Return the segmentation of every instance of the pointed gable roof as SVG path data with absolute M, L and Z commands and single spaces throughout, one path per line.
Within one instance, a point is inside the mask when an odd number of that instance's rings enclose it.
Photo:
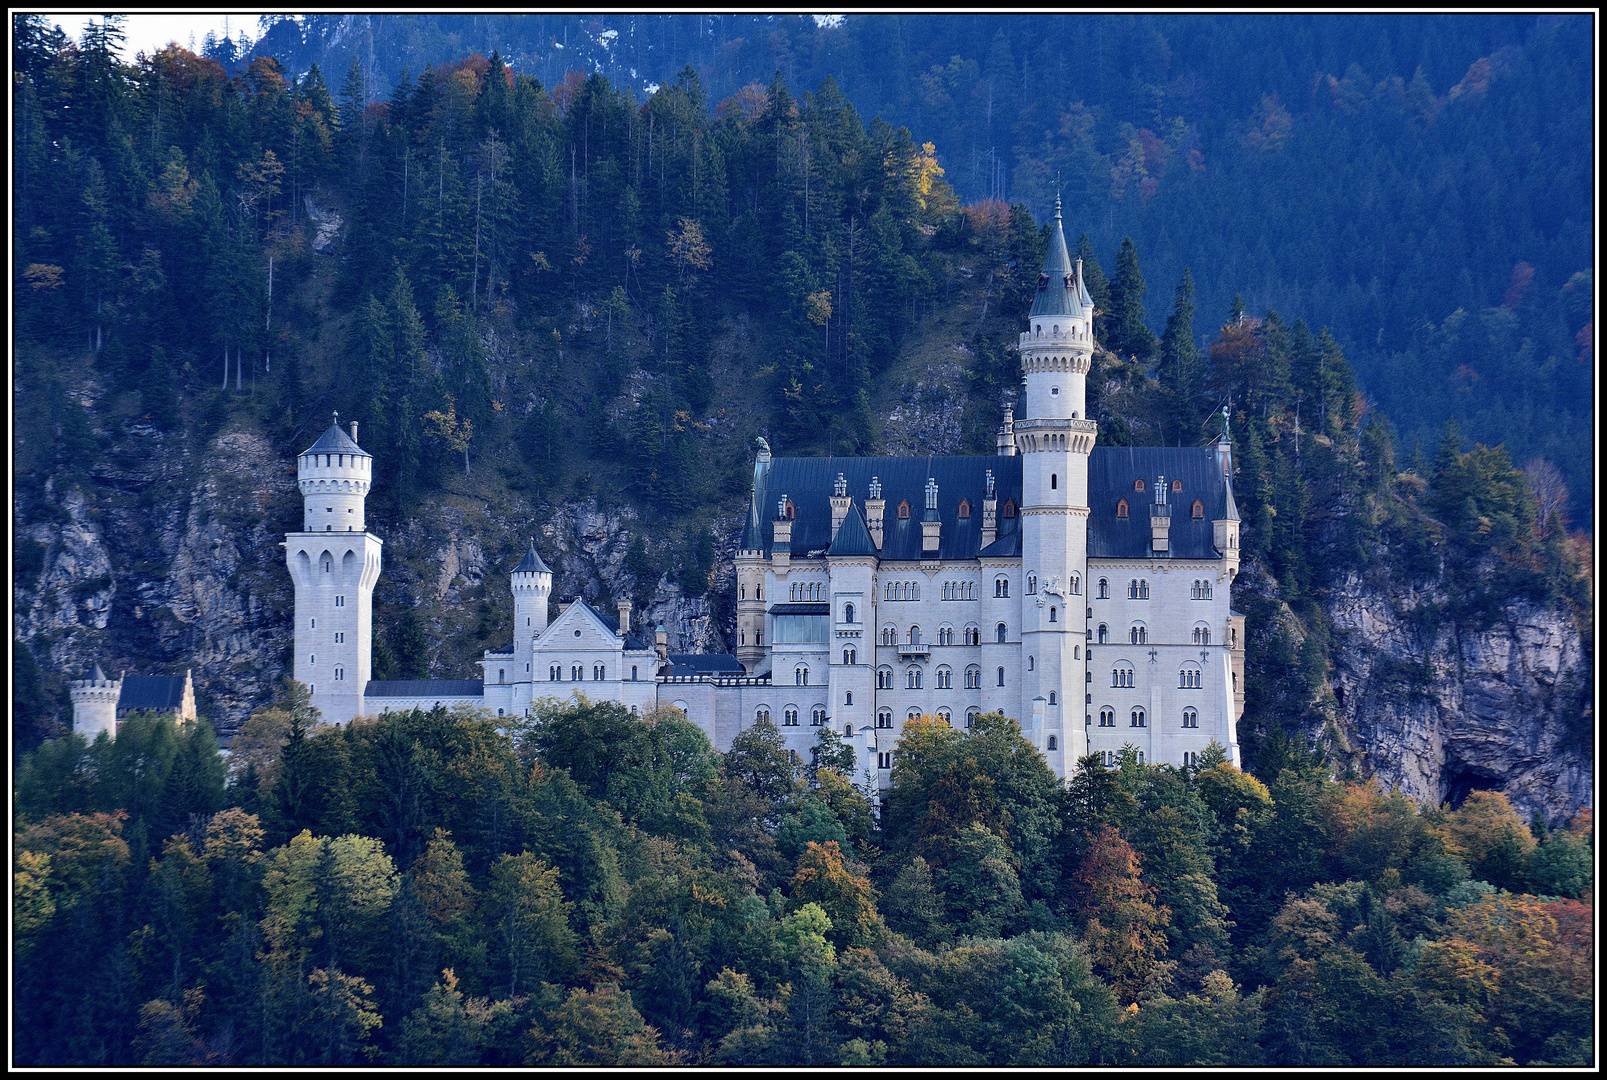
M 1082 306 L 1073 265 L 1066 245 L 1059 197 L 1057 196 L 1052 229 L 1043 265 L 1040 273 L 1036 295 L 1030 310 L 1030 316 L 1052 316 L 1081 317 Z
M 550 569 L 542 560 L 532 540 L 520 563 L 514 568 L 513 573 L 551 573 Z
M 836 535 L 826 553 L 829 556 L 877 556 L 878 552 L 873 542 L 863 517 L 857 505 L 850 504 L 848 512 L 841 524 Z

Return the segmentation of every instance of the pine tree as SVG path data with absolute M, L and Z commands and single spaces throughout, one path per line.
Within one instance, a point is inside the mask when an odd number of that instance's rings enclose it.
M 1094 334 L 1096 343 L 1109 347 L 1107 337 L 1109 333 L 1111 309 L 1110 286 L 1104 275 L 1088 235 L 1085 231 L 1080 235 L 1074 257 L 1082 259 L 1084 281 L 1095 307 Z M 1040 265 L 1042 258 L 1040 245 L 1035 260 L 1030 261 L 1032 266 Z
M 1173 308 L 1160 343 L 1161 360 L 1158 375 L 1165 397 L 1167 428 L 1165 442 L 1194 442 L 1203 389 L 1193 329 L 1194 303 L 1194 281 L 1190 270 L 1186 267 L 1177 289 Z
M 1155 350 L 1157 340 L 1146 324 L 1144 301 L 1145 285 L 1134 244 L 1129 236 L 1124 239 L 1118 256 L 1116 272 L 1110 284 L 1110 301 L 1111 311 L 1107 347 L 1118 355 L 1135 357 L 1142 362 L 1147 362 Z

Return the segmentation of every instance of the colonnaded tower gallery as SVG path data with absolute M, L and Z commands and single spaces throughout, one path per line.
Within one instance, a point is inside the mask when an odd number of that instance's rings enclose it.
M 902 724 L 926 713 L 966 727 L 985 711 L 1011 715 L 1061 778 L 1090 752 L 1110 763 L 1130 743 L 1151 763 L 1190 764 L 1215 739 L 1238 764 L 1236 722 L 1243 709 L 1243 617 L 1229 609 L 1230 585 L 1239 568 L 1239 533 L 1228 435 L 1203 448 L 1097 447 L 1098 424 L 1087 418 L 1085 384 L 1094 348 L 1092 303 L 1078 261 L 1069 259 L 1059 205 L 1020 350 L 1025 388 L 1021 417 L 1007 410 L 994 456 L 776 458 L 761 440 L 748 515 L 736 562 L 736 655 L 676 654 L 632 626 L 629 602 L 607 615 L 578 600 L 551 606 L 552 574 L 532 544 L 510 576 L 515 613 L 511 644 L 486 652 L 476 679 L 372 681 L 371 592 L 381 571 L 382 540 L 366 531 L 363 506 L 372 478 L 372 456 L 335 423 L 297 460 L 305 520 L 283 545 L 295 588 L 294 677 L 307 684 L 326 721 L 395 709 L 471 703 L 502 717 L 523 714 L 538 699 L 578 693 L 645 711 L 664 704 L 680 708 L 723 751 L 743 728 L 768 719 L 805 760 L 818 728 L 829 724 L 855 748 L 863 772 L 885 786 Z

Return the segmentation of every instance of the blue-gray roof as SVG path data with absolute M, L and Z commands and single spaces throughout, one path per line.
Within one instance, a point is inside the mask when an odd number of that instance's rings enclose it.
M 769 615 L 827 615 L 831 612 L 829 603 L 821 602 L 801 602 L 797 603 L 780 603 L 772 605 L 767 611 Z
M 532 540 L 520 563 L 514 569 L 513 573 L 551 573 L 550 569 L 542 560 Z
M 340 453 L 370 456 L 367 451 L 362 449 L 338 424 L 332 424 L 315 443 L 304 452 L 305 454 L 320 453 Z
M 939 483 L 938 508 L 941 525 L 939 559 L 950 560 L 978 558 L 987 471 L 993 471 L 998 502 L 997 540 L 984 551 L 990 557 L 1021 557 L 1020 517 L 1006 517 L 1006 505 L 1021 505 L 1021 456 L 954 457 L 774 458 L 768 464 L 755 504 L 771 508 L 754 536 L 751 524 L 743 547 L 771 555 L 775 506 L 784 495 L 794 506 L 790 550 L 791 555 L 840 554 L 860 547 L 852 531 L 872 475 L 880 478 L 885 506 L 882 560 L 919 561 L 922 557 L 921 517 L 927 476 Z M 1096 558 L 1151 558 L 1149 512 L 1156 475 L 1183 482 L 1181 491 L 1166 493 L 1172 508 L 1170 547 L 1173 558 L 1216 558 L 1212 521 L 1237 516 L 1213 448 L 1096 447 L 1089 456 L 1089 556 Z M 855 501 L 834 542 L 830 534 L 830 499 L 837 473 L 843 472 Z M 1117 517 L 1118 502 L 1127 499 L 1129 517 Z M 957 516 L 962 498 L 969 503 L 970 518 Z M 1202 501 L 1202 519 L 1191 517 L 1194 500 Z M 909 503 L 910 518 L 898 518 L 899 503 Z M 1134 481 L 1143 479 L 1145 491 L 1134 491 Z
M 859 507 L 857 503 L 851 505 L 826 554 L 833 556 L 874 556 L 878 554 Z
M 619 620 L 617 616 L 604 615 L 593 608 L 582 599 L 575 602 L 584 606 L 595 615 L 606 628 L 617 636 L 620 628 Z M 624 638 L 625 649 L 637 651 L 644 650 L 650 647 L 647 641 L 634 632 L 628 632 Z
M 1082 313 L 1081 291 L 1067 247 L 1063 228 L 1060 203 L 1057 196 L 1051 233 L 1034 300 L 1030 310 L 1030 316 L 1055 316 L 1080 317 Z
M 670 664 L 677 668 L 685 668 L 687 673 L 707 674 L 718 673 L 741 674 L 745 669 L 741 663 L 735 656 L 728 654 L 679 654 L 671 653 L 666 655 Z
M 385 681 L 371 680 L 366 684 L 364 698 L 399 697 L 414 697 L 418 698 L 443 697 L 483 696 L 484 690 L 481 680 L 389 680 Z
M 1213 448 L 1106 447 L 1096 448 L 1090 456 L 1089 490 L 1090 512 L 1089 558 L 1149 558 L 1151 541 L 1150 507 L 1154 502 L 1156 476 L 1165 475 L 1171 515 L 1169 538 L 1171 558 L 1212 559 L 1220 557 L 1213 543 L 1213 520 L 1228 517 L 1229 493 Z M 1118 504 L 1125 498 L 1130 516 L 1118 518 Z M 1202 502 L 1202 519 L 1191 517 L 1195 500 Z M 1144 491 L 1135 491 L 1135 481 L 1144 481 Z M 1181 491 L 1172 491 L 1173 481 L 1181 481 Z
M 116 708 L 119 712 L 127 710 L 167 710 L 181 708 L 185 681 L 185 677 L 127 676 L 123 678 Z
M 999 508 L 998 527 L 1001 534 L 1018 528 L 1019 516 L 1005 516 L 1007 502 L 1012 515 L 1021 502 L 1021 458 L 1017 456 L 935 456 L 927 457 L 866 457 L 772 458 L 763 477 L 764 490 L 757 493 L 756 503 L 765 514 L 757 537 L 744 537 L 744 547 L 771 554 L 775 508 L 784 495 L 795 507 L 789 553 L 799 556 L 826 553 L 832 545 L 830 499 L 838 472 L 843 473 L 856 504 L 867 497 L 872 476 L 880 479 L 885 506 L 881 560 L 922 560 L 922 526 L 927 478 L 935 479 L 938 486 L 938 513 L 941 524 L 939 558 L 949 560 L 976 558 L 981 545 L 982 506 L 986 491 L 986 472 L 993 471 Z M 965 501 L 970 516 L 959 517 L 960 502 Z M 900 504 L 907 504 L 909 517 L 899 518 Z

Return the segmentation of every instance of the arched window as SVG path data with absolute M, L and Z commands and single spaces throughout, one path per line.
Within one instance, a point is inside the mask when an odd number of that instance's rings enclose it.
M 952 726 L 952 715 L 950 710 L 946 707 L 940 707 L 936 714 L 941 721 L 947 726 Z
M 1051 490 L 1057 490 L 1058 486 L 1058 479 L 1057 474 L 1051 473 Z
M 853 697 L 851 689 L 850 691 L 845 691 L 845 695 L 844 702 L 845 706 L 851 706 L 853 703 Z
M 907 712 L 907 722 L 919 719 L 922 714 L 922 710 L 917 707 L 911 707 Z
M 577 682 L 582 681 L 582 665 L 575 664 L 571 666 L 571 681 Z
M 1204 519 L 1204 511 L 1203 502 L 1199 500 L 1195 500 L 1192 506 L 1192 519 Z
M 1204 624 L 1197 624 L 1193 630 L 1193 643 L 1197 645 L 1210 645 L 1211 634 L 1209 626 Z
M 937 669 L 936 676 L 936 689 L 952 689 L 952 669 L 946 666 L 941 666 Z
M 1055 606 L 1051 606 L 1049 610 L 1049 622 L 1052 624 L 1057 622 L 1057 609 Z
M 1035 670 L 1035 657 L 1030 655 L 1028 657 L 1028 670 L 1030 671 Z
M 1182 483 L 1180 479 L 1173 479 L 1171 486 L 1171 490 L 1174 492 L 1181 492 L 1182 488 Z
M 1053 705 L 1057 705 L 1057 691 L 1050 690 L 1048 704 Z
M 1029 573 L 1026 578 L 1026 594 L 1032 595 L 1037 593 L 1037 577 L 1035 573 Z
M 890 625 L 882 627 L 881 634 L 881 644 L 885 646 L 890 646 L 896 644 L 896 627 Z
M 940 626 L 938 633 L 938 645 L 954 645 L 954 631 L 952 626 Z
M 795 668 L 795 685 L 804 686 L 808 686 L 809 672 L 807 665 L 800 665 Z
M 1082 590 L 1081 579 L 1079 574 L 1073 573 L 1070 578 L 1070 595 L 1082 595 Z
M 906 689 L 922 689 L 921 668 L 911 666 L 906 673 Z
M 561 681 L 561 665 L 550 665 L 549 672 L 549 677 L 550 681 Z
M 799 726 L 799 714 L 796 707 L 789 706 L 784 711 L 783 726 L 794 727 Z
M 844 623 L 855 623 L 855 605 L 852 603 L 846 603 L 844 609 Z
M 498 674 L 498 683 L 501 684 L 505 683 L 505 669 L 499 669 Z
M 1101 752 L 1102 763 L 1106 768 L 1114 767 L 1116 763 L 1116 755 L 1114 751 L 1106 750 Z
M 593 677 L 594 681 L 604 681 L 605 677 L 605 669 L 603 664 L 595 664 L 593 670 Z
M 971 508 L 968 500 L 962 499 L 958 506 L 957 515 L 958 519 L 969 519 L 971 516 Z
M 875 726 L 880 729 L 889 729 L 893 727 L 891 710 L 883 709 L 878 711 L 876 718 Z
M 997 686 L 1002 688 L 1005 684 L 1005 668 L 1001 666 L 997 668 Z
M 1105 599 L 1109 598 L 1109 586 L 1108 579 L 1102 578 L 1098 580 L 1097 599 Z
M 1129 517 L 1129 510 L 1127 501 L 1123 498 L 1118 501 L 1116 509 L 1116 518 L 1125 519 Z
M 1053 751 L 1057 750 L 1057 740 L 1055 735 L 1049 735 L 1047 742 L 1047 748 L 1049 751 Z
M 978 627 L 974 625 L 969 625 L 964 630 L 964 643 L 969 646 L 980 645 L 980 631 Z
M 1113 728 L 1115 723 L 1114 718 L 1114 710 L 1108 707 L 1105 707 L 1100 710 L 1099 719 L 1099 726 L 1103 728 Z
M 1004 643 L 1007 641 L 1006 630 L 1006 624 L 1001 622 L 996 625 L 996 641 L 999 643 Z
M 1137 479 L 1134 483 L 1134 492 L 1141 492 L 1145 491 L 1145 481 L 1142 479 Z
M 1113 669 L 1111 686 L 1117 688 L 1132 688 L 1134 684 L 1134 675 L 1132 667 L 1122 663 Z
M 995 580 L 995 598 L 1009 597 L 1009 585 L 1008 578 L 1003 576 L 998 576 Z
M 785 515 L 786 519 L 791 520 L 795 518 L 796 510 L 794 503 L 788 498 L 785 505 Z
M 771 723 L 770 711 L 767 706 L 761 705 L 756 708 L 755 723 Z
M 1130 715 L 1130 727 L 1135 728 L 1142 728 L 1146 727 L 1146 722 L 1145 711 L 1141 708 L 1134 708 Z
M 897 509 L 897 517 L 900 519 L 908 519 L 910 516 L 910 507 L 907 501 L 901 500 Z
M 812 726 L 823 726 L 826 721 L 826 712 L 824 707 L 817 705 L 812 710 L 812 718 L 811 722 Z
M 891 668 L 886 667 L 882 667 L 877 669 L 877 689 L 891 689 L 893 682 L 893 672 Z
M 1197 689 L 1202 688 L 1202 671 L 1197 665 L 1189 664 L 1179 670 L 1179 688 L 1188 689 Z
M 1197 729 L 1199 726 L 1197 711 L 1193 708 L 1186 708 L 1183 710 L 1182 723 L 1182 727 L 1188 729 Z
M 1182 763 L 1185 768 L 1192 769 L 1197 768 L 1199 763 L 1199 757 L 1198 752 L 1190 751 L 1184 751 L 1182 754 Z
M 921 642 L 921 632 L 918 625 L 913 624 L 909 627 L 908 634 L 908 644 L 913 645 L 919 645 Z
M 843 652 L 843 664 L 846 666 L 852 666 L 856 664 L 857 655 L 855 649 L 851 646 L 845 648 Z
M 1001 511 L 1001 517 L 1008 519 L 1013 519 L 1016 515 L 1016 506 L 1012 499 L 1007 499 Z
M 1140 623 L 1134 623 L 1130 629 L 1130 644 L 1141 645 L 1147 643 L 1147 629 L 1145 625 Z
M 849 724 L 844 727 L 844 735 L 847 737 L 852 737 L 854 733 L 853 725 Z
M 965 717 L 965 727 L 968 729 L 974 727 L 980 714 L 978 709 L 973 708 L 967 710 Z
M 335 681 L 344 681 L 344 667 L 341 665 L 336 665 L 334 669 L 334 673 L 333 677 Z

